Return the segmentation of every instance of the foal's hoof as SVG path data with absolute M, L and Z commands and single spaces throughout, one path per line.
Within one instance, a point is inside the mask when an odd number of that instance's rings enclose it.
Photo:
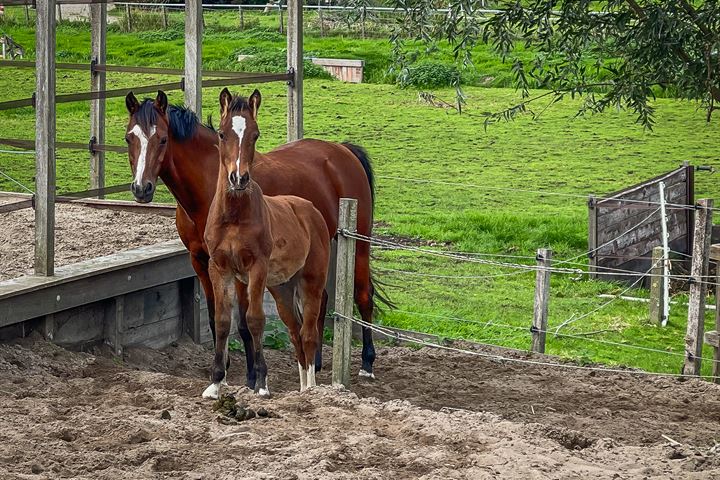
M 361 369 L 360 369 L 359 373 L 359 377 L 371 379 L 375 380 L 374 379 L 376 378 L 374 373 L 365 371 L 367 370 Z
M 205 390 L 202 395 L 203 398 L 216 399 L 218 399 L 220 395 L 220 386 L 223 384 L 218 384 L 212 383 L 212 384 L 208 386 Z
M 263 398 L 270 398 L 271 396 L 270 392 L 268 388 L 260 388 L 256 393 L 258 394 L 257 395 Z

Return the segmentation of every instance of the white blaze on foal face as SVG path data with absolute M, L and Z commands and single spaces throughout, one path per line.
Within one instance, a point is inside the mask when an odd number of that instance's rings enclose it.
M 244 117 L 240 116 L 232 116 L 232 129 L 238 137 L 238 152 L 236 160 L 236 170 L 237 178 L 240 178 L 242 176 L 240 172 L 240 165 L 241 147 L 245 129 L 246 129 L 246 121 Z M 229 171 L 228 178 L 229 178 L 230 173 Z
M 146 165 L 146 159 L 149 141 L 156 133 L 156 126 L 153 125 L 150 130 L 150 135 L 147 137 L 138 123 L 128 132 L 135 135 L 140 140 L 140 152 L 138 156 L 136 167 L 136 173 L 134 181 L 136 185 L 142 185 L 142 178 Z

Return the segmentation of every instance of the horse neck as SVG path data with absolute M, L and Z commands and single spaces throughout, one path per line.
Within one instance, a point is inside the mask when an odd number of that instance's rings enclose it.
M 214 179 L 218 168 L 218 151 L 216 145 L 217 139 L 215 133 L 204 127 L 198 126 L 197 130 L 192 138 L 181 142 L 171 139 L 164 160 L 160 176 L 179 204 L 190 217 L 199 229 L 203 232 L 215 189 Z
M 222 212 L 222 217 L 225 222 L 237 224 L 264 224 L 267 217 L 265 213 L 266 205 L 262 190 L 259 185 L 252 178 L 249 185 L 244 192 L 236 192 L 230 191 L 227 187 L 227 178 L 223 169 L 219 169 L 216 187 L 217 194 L 215 200 L 217 203 L 217 211 Z

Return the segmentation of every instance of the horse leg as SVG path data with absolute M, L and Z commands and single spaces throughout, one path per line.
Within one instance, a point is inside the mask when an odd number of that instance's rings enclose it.
M 306 388 L 307 372 L 306 374 L 307 367 L 301 339 L 300 330 L 302 320 L 299 316 L 295 308 L 294 297 L 295 288 L 293 282 L 276 287 L 269 288 L 276 301 L 279 316 L 287 327 L 291 341 L 295 349 L 296 358 L 298 363 L 298 369 L 300 380 L 300 391 L 304 391 Z
M 228 341 L 232 320 L 231 316 L 237 315 L 237 297 L 232 275 L 223 273 L 211 259 L 209 266 L 209 274 L 213 287 L 215 303 L 215 330 L 216 334 L 215 343 L 215 354 L 212 373 L 212 383 L 203 393 L 202 397 L 216 399 L 220 397 L 222 384 L 225 380 L 228 355 Z
M 263 296 L 266 282 L 267 270 L 267 265 L 255 265 L 249 273 L 249 282 L 247 287 L 248 297 L 248 307 L 246 319 L 248 328 L 253 340 L 255 355 L 255 364 L 256 380 L 254 390 L 257 394 L 263 397 L 270 397 L 270 392 L 267 385 L 267 366 L 264 358 L 263 345 L 263 337 L 265 325 L 265 316 L 263 308 Z
M 357 242 L 356 247 L 356 254 L 354 291 L 355 301 L 363 321 L 372 324 L 374 307 L 373 298 L 373 288 L 370 279 L 370 247 L 368 242 Z M 363 335 L 362 366 L 358 376 L 374 379 L 373 369 L 373 365 L 376 355 L 373 340 L 372 330 L 364 325 L 361 330 Z
M 305 356 L 305 362 L 307 366 L 307 387 L 310 388 L 316 385 L 316 380 L 315 375 L 316 371 L 314 363 L 319 345 L 322 347 L 317 334 L 318 328 L 319 315 L 321 312 L 323 303 L 327 298 L 325 291 L 325 283 L 324 278 L 319 278 L 313 275 L 309 275 L 302 279 L 299 286 L 300 298 L 303 303 L 303 316 L 301 332 L 302 345 Z
M 327 290 L 323 289 L 320 309 L 317 321 L 318 345 L 315 355 L 315 371 L 318 372 L 322 370 L 322 348 L 324 337 L 324 325 L 327 312 L 328 296 Z
M 249 389 L 254 389 L 256 380 L 255 363 L 255 355 L 252 336 L 248 328 L 247 323 L 246 314 L 248 307 L 247 286 L 236 280 L 236 289 L 238 301 L 239 317 L 238 326 L 238 332 L 243 342 L 246 360 L 247 369 L 246 376 L 246 384 Z

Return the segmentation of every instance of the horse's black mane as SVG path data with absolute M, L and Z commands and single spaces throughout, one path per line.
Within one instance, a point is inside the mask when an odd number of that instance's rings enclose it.
M 211 130 L 215 131 L 211 123 L 203 124 L 192 110 L 185 106 L 179 105 L 169 105 L 167 114 L 168 113 L 170 128 L 173 138 L 179 141 L 184 141 L 190 139 L 195 133 L 198 126 L 202 126 Z M 157 123 L 157 112 L 154 107 L 154 99 L 144 99 L 135 115 L 136 120 L 143 130 L 148 131 L 151 127 Z

